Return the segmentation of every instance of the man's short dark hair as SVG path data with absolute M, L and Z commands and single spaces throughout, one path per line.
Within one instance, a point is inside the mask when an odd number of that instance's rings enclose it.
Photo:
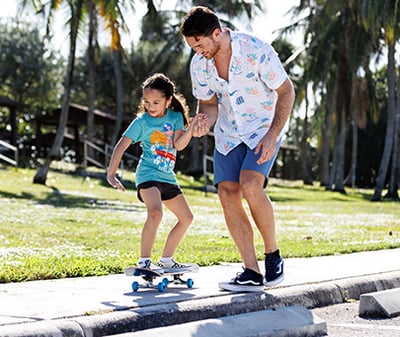
M 213 33 L 216 28 L 221 29 L 221 24 L 219 19 L 215 13 L 207 7 L 201 6 L 193 7 L 183 19 L 181 25 L 181 32 L 183 36 L 188 37 L 209 36 Z

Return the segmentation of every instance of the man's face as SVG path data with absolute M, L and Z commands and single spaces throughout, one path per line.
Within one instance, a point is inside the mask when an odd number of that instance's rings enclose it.
M 213 34 L 209 36 L 185 37 L 187 44 L 198 54 L 203 56 L 208 59 L 212 59 L 217 52 L 219 51 L 220 47 L 220 43 L 218 38 L 220 35 L 219 30 L 215 30 Z

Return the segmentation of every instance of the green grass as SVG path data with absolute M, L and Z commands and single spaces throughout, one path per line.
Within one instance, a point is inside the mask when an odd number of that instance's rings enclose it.
M 147 211 L 137 199 L 133 181 L 133 174 L 124 172 L 123 177 L 129 190 L 124 193 L 111 189 L 103 178 L 85 177 L 74 173 L 75 167 L 55 166 L 49 172 L 46 186 L 31 183 L 36 170 L 4 168 L 0 170 L 0 282 L 16 282 L 30 280 L 99 275 L 122 272 L 127 266 L 136 263 L 140 245 L 140 234 Z M 284 257 L 307 257 L 400 247 L 400 203 L 386 200 L 379 203 L 370 202 L 373 190 L 351 190 L 345 195 L 325 190 L 317 186 L 304 186 L 299 182 L 285 182 L 272 179 L 268 188 L 269 194 L 274 204 L 279 245 Z M 203 265 L 211 265 L 223 262 L 239 262 L 240 258 L 226 228 L 217 194 L 201 192 L 202 183 L 186 176 L 178 175 L 180 183 L 195 215 L 195 220 L 177 251 L 176 258 L 182 261 L 194 262 Z M 153 251 L 153 259 L 158 259 L 167 234 L 175 219 L 166 209 Z M 263 248 L 260 236 L 255 230 L 255 237 L 259 259 L 263 258 Z

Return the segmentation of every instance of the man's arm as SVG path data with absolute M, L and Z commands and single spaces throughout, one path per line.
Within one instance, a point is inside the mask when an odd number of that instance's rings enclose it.
M 272 122 L 271 126 L 268 132 L 273 135 L 277 138 L 280 134 L 288 119 L 292 110 L 295 98 L 295 93 L 293 85 L 290 79 L 287 79 L 280 87 L 276 89 L 278 95 L 278 99 L 276 104 L 274 118 Z
M 255 154 L 258 154 L 261 150 L 261 155 L 257 162 L 259 165 L 271 159 L 275 153 L 276 145 L 279 136 L 289 117 L 292 110 L 295 98 L 295 94 L 293 85 L 290 79 L 287 79 L 280 87 L 276 89 L 278 96 L 277 102 L 276 102 L 274 118 L 272 122 L 269 130 L 265 136 L 261 139 L 255 150 Z
M 215 95 L 209 100 L 198 100 L 196 114 L 204 114 L 207 118 L 207 126 L 202 126 L 195 124 L 193 130 L 193 136 L 198 137 L 204 136 L 204 135 L 208 134 L 211 128 L 215 123 L 218 116 L 218 103 L 217 96 Z

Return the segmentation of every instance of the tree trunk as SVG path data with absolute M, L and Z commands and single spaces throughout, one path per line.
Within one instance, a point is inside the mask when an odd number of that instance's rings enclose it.
M 329 177 L 328 181 L 325 187 L 327 191 L 328 190 L 333 190 L 333 187 L 336 174 L 337 170 L 338 146 L 338 137 L 339 139 L 338 130 L 336 133 L 335 142 L 333 150 L 333 154 L 332 163 L 330 168 Z
M 349 172 L 345 180 L 345 185 L 349 184 L 352 188 L 354 188 L 356 184 L 357 157 L 358 151 L 358 138 L 357 115 L 357 111 L 354 106 L 351 110 L 352 120 L 352 148 L 350 168 Z M 353 94 L 352 95 L 352 101 L 354 102 L 355 101 L 355 97 L 354 90 L 356 90 L 356 86 L 355 82 L 356 80 L 356 76 L 354 76 L 353 84 L 352 89 Z
M 95 4 L 93 0 L 91 0 L 89 6 L 89 29 L 88 52 L 88 80 L 89 84 L 88 97 L 88 104 L 87 127 L 87 136 L 88 140 L 93 141 L 94 137 L 94 112 L 95 90 L 96 89 L 95 82 L 95 68 L 96 62 L 95 57 L 97 34 L 97 21 L 96 8 Z M 89 146 L 89 151 L 93 150 Z M 92 154 L 91 152 L 87 153 L 91 156 Z
M 336 85 L 333 91 L 331 94 L 329 90 L 326 99 L 326 106 L 327 112 L 325 120 L 325 124 L 322 137 L 323 141 L 321 152 L 321 186 L 328 188 L 329 184 L 331 189 L 332 181 L 330 184 L 330 177 L 329 168 L 330 162 L 331 144 L 333 117 L 334 112 L 336 109 L 336 103 L 334 98 L 336 97 Z
M 386 129 L 385 141 L 383 153 L 379 169 L 373 196 L 371 201 L 380 201 L 385 184 L 390 161 L 392 153 L 393 145 L 394 133 L 395 111 L 395 61 L 395 51 L 394 44 L 390 43 L 388 45 L 388 64 L 387 71 L 388 93 L 388 115 Z
M 73 75 L 75 60 L 76 43 L 79 25 L 82 12 L 82 4 L 80 1 L 75 9 L 73 4 L 70 5 L 71 9 L 71 22 L 70 45 L 67 70 L 64 87 L 64 91 L 61 111 L 56 135 L 49 153 L 43 166 L 39 167 L 34 177 L 33 183 L 46 184 L 47 176 L 50 166 L 52 160 L 60 158 L 60 153 L 64 137 L 64 135 L 68 119 L 68 115 L 70 102 L 70 95 Z
M 117 142 L 121 131 L 123 116 L 123 87 L 122 83 L 121 60 L 121 50 L 113 50 L 113 60 L 116 83 L 117 109 L 116 120 L 112 137 L 110 146 L 114 146 Z
M 337 93 L 336 97 L 337 117 L 337 125 L 338 133 L 337 131 L 338 138 L 336 139 L 337 153 L 337 160 L 336 173 L 334 179 L 334 190 L 345 194 L 344 183 L 345 153 L 346 131 L 346 115 L 350 107 L 350 88 L 348 74 L 348 64 L 344 55 L 340 55 L 336 81 L 337 81 Z
M 345 113 L 342 107 L 340 115 L 340 120 L 338 121 L 338 125 L 339 129 L 337 143 L 337 162 L 335 178 L 334 183 L 334 188 L 333 190 L 338 192 L 345 193 L 344 184 L 344 173 L 345 151 L 346 126 L 345 124 L 346 122 Z
M 389 198 L 397 200 L 399 199 L 398 191 L 399 177 L 399 171 L 400 173 L 399 166 L 400 162 L 399 153 L 399 140 L 400 132 L 399 134 L 400 110 L 400 73 L 397 82 L 397 92 L 395 106 L 395 116 L 393 136 L 393 146 L 392 157 L 391 170 L 389 182 L 388 192 L 385 196 L 385 198 Z
M 306 85 L 305 94 L 305 116 L 303 122 L 303 130 L 302 137 L 300 145 L 302 178 L 305 185 L 312 185 L 313 183 L 309 169 L 310 158 L 308 141 L 309 137 L 309 133 L 308 110 L 309 106 L 308 95 L 307 87 Z

